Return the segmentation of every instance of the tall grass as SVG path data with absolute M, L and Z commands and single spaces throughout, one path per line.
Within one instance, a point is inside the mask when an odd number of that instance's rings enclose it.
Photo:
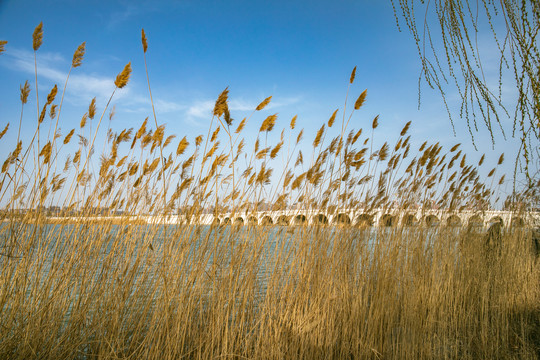
M 481 212 L 490 209 L 503 179 L 494 167 L 485 177 L 480 169 L 484 162 L 470 165 L 458 144 L 447 151 L 440 144 L 426 142 L 414 151 L 409 133 L 411 123 L 404 124 L 395 144 L 376 145 L 377 117 L 366 131 L 349 129 L 350 120 L 368 98 L 363 90 L 349 110 L 336 110 L 311 141 L 312 154 L 302 153 L 303 130 L 297 129 L 295 116 L 276 137 L 277 114 L 263 115 L 254 144 L 241 135 L 272 100 L 264 99 L 247 119 L 234 121 L 228 109 L 228 88 L 218 96 L 207 134 L 191 139 L 169 135 L 154 113 L 154 127 L 145 119 L 138 129 L 108 130 L 102 153 L 92 154 L 115 92 L 128 84 L 131 68 L 128 63 L 115 80 L 116 87 L 105 107 L 98 111 L 94 98 L 77 128 L 61 136 L 58 125 L 61 107 L 56 105 L 57 85 L 50 91 L 42 108 L 37 105 L 37 127 L 32 140 L 20 137 L 2 166 L 0 201 L 5 204 L 0 235 L 0 357 L 12 359 L 117 358 L 169 359 L 190 358 L 428 358 L 509 358 L 532 359 L 540 357 L 540 264 L 530 247 L 532 233 L 528 227 L 505 227 L 492 243 L 473 227 L 400 226 L 373 228 L 362 226 L 201 226 L 196 223 L 206 212 L 239 214 L 245 218 L 262 209 L 281 210 L 295 203 L 298 213 L 314 208 L 331 215 L 352 208 L 371 215 L 376 209 L 399 209 L 402 214 L 437 207 L 453 212 L 467 209 Z M 146 224 L 140 215 L 166 216 L 180 212 L 188 222 L 172 225 Z M 84 55 L 84 42 L 75 53 L 72 68 L 80 66 Z M 41 23 L 34 33 L 35 62 L 42 37 Z M 20 87 L 23 110 L 31 89 L 28 83 Z M 69 153 L 69 143 L 78 136 L 79 142 L 74 153 Z M 523 194 L 533 199 L 538 194 L 529 188 Z M 142 31 L 143 55 L 149 45 Z M 519 216 L 526 218 L 532 214 L 521 207 Z M 61 213 L 50 214 L 53 204 L 61 208 Z M 0 135 L 14 136 L 7 127 Z M 355 69 L 348 85 L 354 85 Z

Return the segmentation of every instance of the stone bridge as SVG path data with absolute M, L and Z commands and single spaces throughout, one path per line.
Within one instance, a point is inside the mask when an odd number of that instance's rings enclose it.
M 397 209 L 375 209 L 370 212 L 360 209 L 345 209 L 331 214 L 320 210 L 288 210 L 241 213 L 224 213 L 216 216 L 212 214 L 203 214 L 196 218 L 188 219 L 183 215 L 179 215 L 164 217 L 149 216 L 144 219 L 149 223 L 173 224 L 188 223 L 192 224 L 241 225 L 332 225 L 368 227 L 373 226 L 435 226 L 439 225 L 489 227 L 490 223 L 501 220 L 503 227 L 540 226 L 540 212 L 529 212 L 519 213 L 508 211 L 497 211 L 493 210 L 481 212 L 473 211 L 450 212 L 443 210 L 415 210 L 405 211 Z

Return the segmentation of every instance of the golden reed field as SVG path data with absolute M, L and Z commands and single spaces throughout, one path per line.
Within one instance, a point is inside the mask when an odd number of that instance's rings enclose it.
M 491 230 L 469 224 L 428 226 L 425 221 L 396 221 L 394 226 L 369 227 L 369 221 L 343 221 L 331 227 L 325 224 L 203 225 L 196 223 L 203 215 L 229 212 L 247 217 L 254 212 L 290 209 L 293 204 L 299 213 L 313 208 L 330 215 L 349 208 L 367 214 L 390 209 L 404 218 L 406 214 L 436 208 L 455 214 L 466 211 L 482 214 L 493 206 L 504 178 L 497 168 L 483 169 L 484 158 L 471 164 L 458 144 L 449 149 L 427 140 L 419 147 L 411 146 L 410 123 L 403 124 L 395 142 L 376 146 L 378 117 L 364 129 L 350 129 L 350 118 L 362 108 L 367 92 L 348 102 L 321 125 L 314 139 L 305 139 L 294 118 L 280 121 L 287 125 L 279 130 L 277 116 L 264 113 L 272 97 L 263 100 L 248 119 L 234 120 L 229 112 L 227 88 L 217 98 L 207 133 L 193 138 L 171 135 L 153 114 L 134 128 L 117 130 L 108 125 L 114 92 L 128 85 L 132 67 L 128 63 L 118 75 L 108 105 L 99 109 L 94 98 L 78 124 L 61 119 L 62 100 L 70 78 L 45 92 L 35 87 L 40 71 L 36 64 L 36 82 L 21 84 L 21 121 L 24 112 L 36 111 L 35 133 L 21 137 L 18 121 L 6 125 L 0 136 L 17 144 L 4 156 L 0 179 L 1 216 L 0 243 L 0 359 L 536 359 L 540 358 L 540 267 L 537 234 L 529 223 L 494 224 Z M 515 195 L 519 201 L 505 204 L 523 220 L 534 215 L 524 204 L 538 198 L 539 183 Z M 180 215 L 190 221 L 167 225 L 146 223 L 140 216 Z M 75 51 L 70 71 L 82 65 L 85 49 L 84 43 Z M 33 47 L 38 60 L 43 33 L 41 23 L 34 32 Z M 243 135 L 245 125 L 255 123 L 260 132 L 254 142 Z M 30 95 L 37 97 L 37 110 L 24 107 Z M 141 56 L 146 56 L 148 45 L 143 30 Z M 354 93 L 355 68 L 349 79 L 350 94 Z M 0 42 L 0 52 L 9 51 L 6 41 Z

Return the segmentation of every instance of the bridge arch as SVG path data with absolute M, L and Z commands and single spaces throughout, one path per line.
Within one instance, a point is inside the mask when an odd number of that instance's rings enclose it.
M 276 223 L 277 225 L 282 226 L 288 226 L 290 223 L 290 217 L 285 215 L 281 215 L 277 218 Z
M 305 224 L 307 220 L 305 215 L 301 214 L 297 215 L 293 218 L 293 224 L 296 225 L 301 225 Z
M 453 227 L 457 227 L 461 226 L 462 222 L 460 217 L 457 215 L 453 214 L 448 217 L 446 221 L 447 226 Z
M 439 225 L 440 224 L 440 220 L 439 219 L 436 215 L 431 214 L 426 216 L 425 217 L 424 219 L 426 226 L 430 227 L 434 227 Z
M 404 214 L 401 221 L 402 226 L 414 226 L 417 224 L 417 220 L 415 216 L 412 214 Z
M 477 214 L 472 216 L 468 219 L 468 226 L 472 228 L 479 228 L 483 227 L 483 220 L 481 216 Z
M 252 215 L 250 216 L 249 216 L 247 221 L 249 226 L 254 226 L 258 225 L 258 221 L 257 217 L 256 217 Z
M 380 225 L 387 227 L 392 227 L 394 226 L 396 221 L 396 217 L 390 214 L 384 214 L 379 221 Z
M 244 225 L 244 219 L 242 217 L 239 217 L 235 218 L 233 225 L 236 226 L 240 226 Z
M 356 218 L 355 222 L 355 226 L 360 227 L 370 227 L 374 225 L 374 216 L 369 214 L 363 213 Z
M 510 226 L 514 228 L 520 228 L 525 226 L 525 222 L 523 218 L 517 216 L 513 216 L 511 220 Z
M 272 225 L 273 225 L 273 221 L 270 215 L 264 215 L 261 220 L 261 225 L 265 226 Z
M 494 216 L 488 221 L 491 223 L 500 223 L 501 226 L 504 226 L 504 222 L 501 216 Z M 490 224 L 491 227 L 494 224 Z
M 317 225 L 328 225 L 329 222 L 327 217 L 324 214 L 320 213 L 312 217 L 312 224 Z
M 212 222 L 212 226 L 213 225 L 215 226 L 220 225 L 220 221 L 218 217 L 214 217 Z
M 230 225 L 231 223 L 231 219 L 229 217 L 225 217 L 222 222 L 221 224 L 224 225 Z
M 349 225 L 351 224 L 351 220 L 349 216 L 347 214 L 343 213 L 339 213 L 333 220 L 333 224 L 340 225 Z

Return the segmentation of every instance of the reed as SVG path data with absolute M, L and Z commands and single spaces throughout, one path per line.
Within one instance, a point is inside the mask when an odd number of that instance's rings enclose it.
M 373 140 L 380 118 L 374 118 L 368 138 L 361 129 L 349 129 L 350 120 L 366 101 L 366 89 L 347 113 L 345 103 L 341 128 L 333 127 L 339 108 L 324 122 L 309 145 L 313 153 L 302 154 L 303 129 L 298 129 L 296 116 L 280 130 L 278 114 L 263 115 L 272 96 L 265 99 L 237 125 L 228 110 L 228 87 L 217 98 L 207 134 L 193 138 L 169 133 L 154 117 L 154 127 L 145 119 L 137 129 L 108 129 L 102 153 L 93 155 L 95 141 L 114 93 L 101 111 L 93 98 L 79 125 L 56 143 L 61 105 L 49 119 L 37 112 L 37 141 L 20 140 L 20 124 L 15 148 L 6 156 L 0 175 L 1 224 L 0 229 L 0 358 L 19 359 L 97 358 L 101 359 L 258 358 L 272 359 L 365 358 L 425 359 L 538 358 L 540 354 L 540 261 L 532 246 L 535 233 L 528 225 L 536 213 L 520 205 L 538 202 L 539 184 L 514 195 L 514 221 L 486 232 L 475 226 L 474 218 L 458 227 L 452 221 L 436 226 L 431 210 L 438 208 L 454 214 L 467 210 L 480 216 L 493 207 L 498 188 L 503 182 L 494 175 L 504 158 L 484 177 L 485 156 L 475 167 L 457 145 L 449 149 L 427 141 L 416 150 L 411 143 L 411 122 L 405 123 L 394 144 L 386 133 L 382 147 Z M 114 90 L 128 86 L 131 70 L 129 62 L 116 78 Z M 41 23 L 34 33 L 33 46 L 36 56 L 44 34 Z M 84 42 L 75 52 L 72 69 L 82 64 Z M 376 211 L 388 214 L 380 222 L 390 226 L 371 227 Z M 13 127 L 2 126 L 1 141 L 15 137 Z M 250 125 L 259 131 L 253 142 L 242 134 Z M 57 86 L 44 101 L 52 113 Z M 31 85 L 21 86 L 22 109 L 26 103 Z M 93 132 L 86 126 L 100 110 L 101 115 Z M 268 213 L 287 209 L 293 211 L 275 220 Z M 309 224 L 303 222 L 305 213 L 319 211 Z M 211 215 L 216 222 L 202 227 L 200 220 Z M 41 133 L 39 127 L 49 121 L 53 132 Z M 147 54 L 148 40 L 142 30 L 143 57 Z M 165 224 L 165 218 L 179 215 L 180 222 Z M 67 145 L 75 138 L 79 140 L 75 153 Z M 351 74 L 349 88 L 353 90 L 356 67 Z M 268 136 L 281 130 L 281 136 Z

